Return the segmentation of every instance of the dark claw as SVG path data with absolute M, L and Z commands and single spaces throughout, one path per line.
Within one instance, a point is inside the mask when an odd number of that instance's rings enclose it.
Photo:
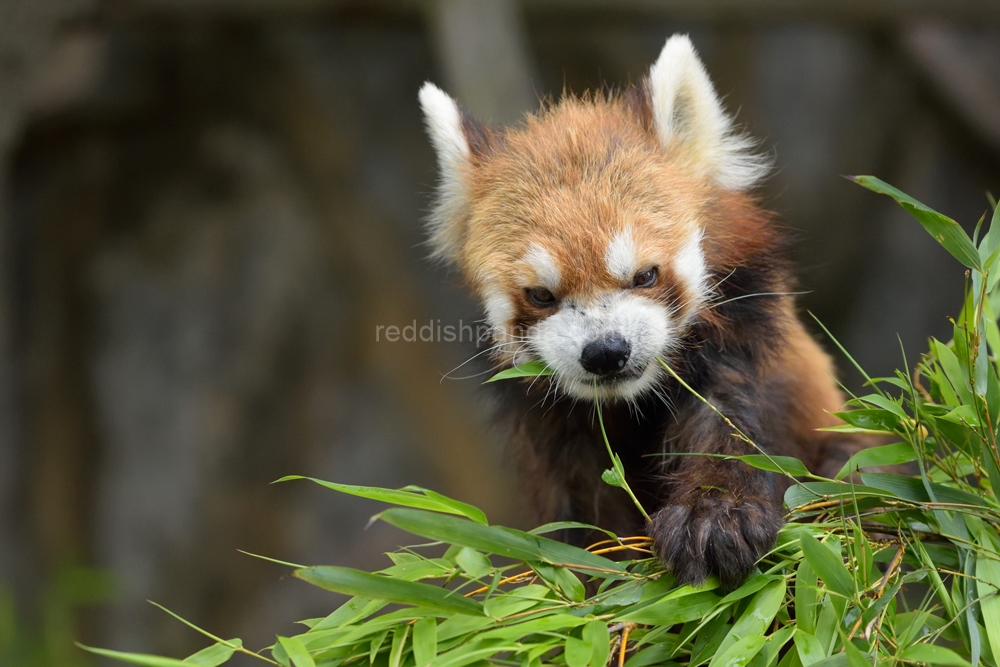
M 771 499 L 753 498 L 738 498 L 711 490 L 699 495 L 686 504 L 669 505 L 652 516 L 650 534 L 654 541 L 654 551 L 682 584 L 700 585 L 710 573 L 717 575 L 724 590 L 733 590 L 743 583 L 761 556 L 774 546 L 777 533 L 783 523 L 779 508 Z

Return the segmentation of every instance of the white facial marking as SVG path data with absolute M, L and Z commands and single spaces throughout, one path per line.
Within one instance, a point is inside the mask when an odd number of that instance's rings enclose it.
M 769 166 L 767 158 L 753 153 L 754 141 L 734 131 L 731 120 L 725 113 L 704 67 L 697 55 L 689 38 L 685 35 L 673 35 L 667 42 L 649 74 L 649 85 L 654 121 L 661 144 L 667 148 L 676 146 L 682 149 L 694 168 L 713 179 L 722 187 L 733 190 L 743 190 L 751 187 L 767 173 Z
M 495 330 L 498 341 L 507 334 L 510 324 L 514 317 L 514 306 L 508 295 L 499 288 L 487 288 L 483 298 L 487 322 Z
M 528 333 L 531 346 L 554 372 L 562 392 L 579 399 L 593 400 L 595 396 L 594 382 L 598 379 L 597 394 L 604 399 L 633 399 L 649 389 L 663 373 L 655 357 L 668 354 L 677 341 L 677 325 L 672 321 L 667 306 L 630 291 L 619 290 L 606 293 L 588 304 L 586 308 L 565 302 L 560 310 L 542 321 Z M 618 334 L 628 342 L 631 352 L 621 377 L 614 384 L 602 383 L 598 377 L 584 369 L 581 363 L 582 350 L 589 342 Z
M 542 286 L 554 292 L 558 290 L 561 280 L 561 271 L 550 253 L 544 248 L 536 243 L 532 243 L 523 259 L 534 271 L 538 286 Z
M 625 229 L 618 233 L 608 245 L 605 255 L 605 261 L 609 274 L 623 281 L 630 281 L 638 268 L 637 252 L 631 230 Z
M 700 229 L 696 229 L 683 244 L 674 261 L 674 268 L 679 278 L 686 284 L 689 299 L 692 307 L 687 308 L 691 315 L 707 296 L 708 284 L 708 273 L 705 259 L 701 244 L 703 234 Z
M 430 138 L 438 159 L 440 174 L 440 182 L 435 205 L 428 222 L 433 256 L 437 258 L 455 260 L 461 244 L 461 225 L 468 203 L 464 175 L 469 163 L 470 148 L 462 128 L 461 114 L 455 102 L 439 88 L 428 82 L 424 84 L 419 93 L 419 99 Z

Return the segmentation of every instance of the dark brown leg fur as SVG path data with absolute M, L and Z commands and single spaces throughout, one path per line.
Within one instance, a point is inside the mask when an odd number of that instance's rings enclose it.
M 783 522 L 780 479 L 739 462 L 708 457 L 676 457 L 680 460 L 668 474 L 666 505 L 654 515 L 650 531 L 656 552 L 682 583 L 698 584 L 710 574 L 717 575 L 726 590 L 741 585 L 760 557 L 770 549 Z M 864 440 L 848 438 L 814 430 L 839 422 L 829 413 L 841 409 L 842 397 L 833 380 L 830 361 L 795 319 L 786 325 L 781 354 L 756 365 L 751 357 L 716 355 L 701 393 L 759 447 L 770 453 L 795 456 L 820 474 L 834 475 L 850 455 L 867 444 Z M 753 446 L 734 435 L 732 428 L 704 403 L 689 400 L 668 437 L 673 452 L 736 455 L 758 453 Z

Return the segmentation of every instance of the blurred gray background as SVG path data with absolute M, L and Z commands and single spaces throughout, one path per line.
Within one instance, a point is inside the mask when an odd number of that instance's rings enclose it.
M 260 648 L 299 619 L 328 613 L 336 600 L 287 577 L 287 569 L 240 554 L 239 549 L 297 563 L 380 567 L 405 536 L 379 524 L 364 527 L 379 505 L 300 482 L 270 486 L 281 475 L 297 473 L 348 483 L 394 486 L 417 483 L 482 506 L 495 521 L 521 524 L 516 482 L 501 446 L 490 436 L 478 379 L 442 381 L 442 376 L 476 352 L 474 345 L 375 342 L 377 325 L 473 322 L 480 316 L 454 276 L 425 262 L 420 225 L 435 179 L 433 156 L 422 130 L 415 94 L 424 80 L 435 80 L 485 120 L 514 123 L 542 97 L 639 80 L 672 32 L 690 32 L 730 110 L 777 160 L 761 195 L 794 237 L 805 308 L 814 312 L 873 374 L 888 374 L 901 363 L 898 333 L 913 363 L 931 335 L 947 338 L 961 299 L 962 269 L 894 204 L 840 178 L 842 174 L 875 174 L 972 228 L 1000 187 L 1000 9 L 995 0 L 744 0 L 437 0 L 362 3 L 332 0 L 0 0 L 0 665 L 93 665 L 70 641 L 183 656 L 205 642 L 144 600 L 153 599 L 217 633 Z M 857 388 L 857 377 L 843 364 L 845 384 Z

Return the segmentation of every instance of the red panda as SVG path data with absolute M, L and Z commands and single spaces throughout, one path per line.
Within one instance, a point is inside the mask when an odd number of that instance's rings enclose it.
M 457 267 L 482 304 L 493 333 L 492 364 L 497 369 L 538 358 L 553 374 L 520 382 L 494 383 L 500 394 L 499 419 L 507 425 L 539 521 L 574 520 L 630 535 L 644 529 L 642 518 L 625 494 L 600 480 L 609 463 L 592 404 L 600 399 L 606 431 L 642 504 L 652 512 L 648 530 L 656 554 L 681 583 L 697 584 L 714 573 L 726 589 L 738 586 L 773 545 L 783 521 L 779 478 L 728 458 L 676 454 L 734 455 L 756 453 L 726 422 L 672 378 L 657 361 L 661 358 L 765 452 L 799 457 L 816 473 L 834 474 L 857 444 L 816 428 L 832 425 L 844 400 L 833 378 L 831 361 L 806 331 L 795 311 L 785 241 L 769 213 L 760 208 L 751 191 L 767 170 L 767 161 L 753 152 L 754 143 L 733 128 L 688 37 L 671 36 L 643 83 L 616 93 L 563 97 L 517 125 L 500 131 L 479 123 L 430 82 L 418 94 L 440 170 L 440 185 L 428 228 L 433 255 Z

